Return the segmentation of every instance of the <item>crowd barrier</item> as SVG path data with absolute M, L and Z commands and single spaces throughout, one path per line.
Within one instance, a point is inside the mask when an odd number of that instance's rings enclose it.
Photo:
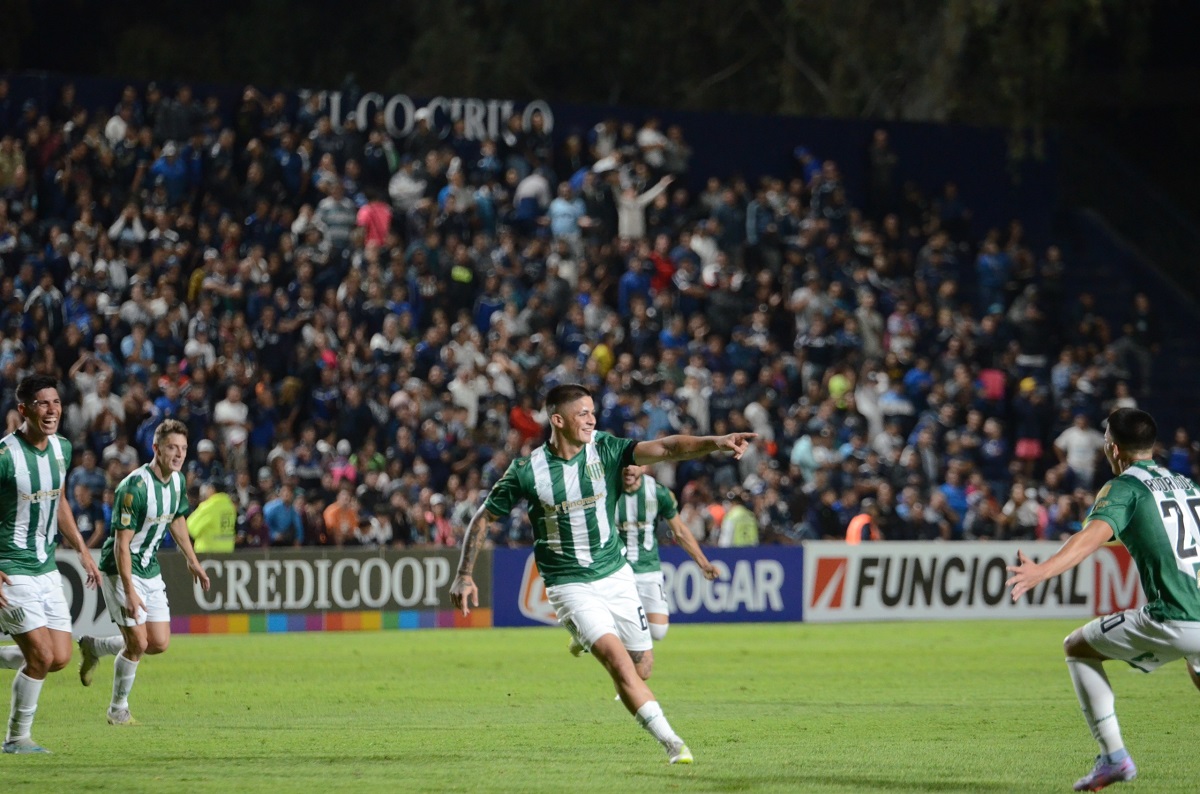
M 706 549 L 706 554 L 721 574 L 717 580 L 709 582 L 694 562 L 679 548 L 663 548 L 661 553 L 665 592 L 674 622 L 729 622 L 800 621 L 803 614 L 803 551 L 800 547 L 774 546 L 748 549 Z M 496 626 L 557 625 L 530 549 L 495 549 L 493 559 L 493 613 Z
M 449 592 L 459 555 L 458 550 L 414 550 L 392 549 L 361 550 L 300 548 L 208 555 L 200 560 L 212 583 L 208 593 L 193 581 L 182 554 L 164 551 L 159 557 L 172 615 L 172 633 L 240 633 L 484 627 L 492 625 L 490 551 L 480 552 L 475 577 L 480 589 L 480 605 L 465 616 L 450 607 Z M 82 567 L 74 551 L 59 550 L 57 559 L 76 634 L 115 634 L 118 630 L 108 617 L 101 591 L 87 588 Z
M 1107 545 L 1075 569 L 1045 583 L 1014 603 L 1004 582 L 1019 549 L 1033 559 L 1045 559 L 1059 547 L 1057 543 L 973 542 L 954 543 L 882 542 L 853 546 L 834 541 L 740 549 L 705 549 L 721 576 L 709 582 L 691 559 L 678 548 L 662 548 L 664 587 L 673 622 L 829 622 L 957 619 L 1086 618 L 1144 605 L 1145 597 L 1128 551 L 1120 544 Z M 207 556 L 201 561 L 213 584 L 207 593 L 193 582 L 182 555 L 168 551 L 159 555 L 172 611 L 172 633 L 240 633 L 557 625 L 530 548 L 481 551 L 474 571 L 481 602 L 467 617 L 451 608 L 449 594 L 459 550 L 416 550 L 278 549 Z M 74 552 L 60 550 L 57 560 L 77 634 L 115 634 L 100 592 L 85 587 L 83 570 Z
M 837 541 L 806 544 L 805 567 L 805 620 L 811 622 L 953 619 L 1010 619 L 1035 617 L 1080 618 L 1098 614 L 1101 584 L 1110 602 L 1132 605 L 1133 594 L 1126 583 L 1100 573 L 1121 570 L 1120 558 L 1129 559 L 1125 547 L 1104 547 L 1095 557 L 1058 577 L 1048 580 L 1014 602 L 1005 583 L 1010 575 L 1005 568 L 1015 563 L 1019 549 L 1035 561 L 1051 556 L 1061 544 L 1046 542 L 997 542 L 929 543 L 886 542 L 849 545 Z M 1126 565 L 1134 586 L 1138 586 L 1135 568 Z

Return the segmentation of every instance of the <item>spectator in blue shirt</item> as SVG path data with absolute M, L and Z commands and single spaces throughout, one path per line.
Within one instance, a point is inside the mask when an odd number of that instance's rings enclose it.
M 586 219 L 586 207 L 583 200 L 574 195 L 569 183 L 563 182 L 559 184 L 557 197 L 551 201 L 547 212 L 551 235 L 556 238 L 565 238 L 575 242 L 581 235 L 580 222 Z
M 1007 308 L 1004 290 L 1012 270 L 1012 262 L 1007 253 L 1000 250 L 995 240 L 988 240 L 983 245 L 976 261 L 976 267 L 981 308 L 988 309 L 998 304 L 1002 311 Z
M 635 295 L 643 297 L 648 304 L 650 300 L 650 278 L 645 274 L 642 260 L 635 256 L 631 256 L 628 262 L 628 271 L 619 279 L 618 290 L 618 312 L 622 318 L 628 318 L 631 313 L 631 300 Z
M 276 546 L 300 546 L 305 542 L 304 529 L 301 515 L 293 505 L 298 493 L 291 485 L 285 484 L 280 488 L 278 497 L 266 503 L 262 510 L 271 545 Z
M 180 204 L 187 193 L 190 175 L 188 167 L 178 156 L 178 148 L 176 142 L 169 141 L 163 146 L 161 155 L 153 164 L 150 170 L 152 177 L 156 178 L 161 176 L 166 189 L 168 201 L 172 207 Z

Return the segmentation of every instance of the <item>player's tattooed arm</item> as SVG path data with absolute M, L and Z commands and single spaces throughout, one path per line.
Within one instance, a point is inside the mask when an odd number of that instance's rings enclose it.
M 464 537 L 457 575 L 464 577 L 472 576 L 477 557 L 487 538 L 487 529 L 489 524 L 497 520 L 497 517 L 492 514 L 481 506 L 469 524 Z
M 463 534 L 462 545 L 462 553 L 458 559 L 458 576 L 469 577 L 475 571 L 475 560 L 479 558 L 479 549 L 484 548 L 484 544 L 487 540 L 487 527 L 499 519 L 484 507 L 480 507 L 467 525 L 467 531 Z
M 450 589 L 450 598 L 452 606 L 456 609 L 461 609 L 464 615 L 469 614 L 470 606 L 479 606 L 478 588 L 473 580 L 472 574 L 478 554 L 486 539 L 488 526 L 497 517 L 481 506 L 469 523 L 463 541 L 457 575 Z

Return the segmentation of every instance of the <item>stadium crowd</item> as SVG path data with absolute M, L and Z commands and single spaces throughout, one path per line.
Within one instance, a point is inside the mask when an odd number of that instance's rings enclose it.
M 167 416 L 187 423 L 193 453 L 186 469 L 193 505 L 224 491 L 238 508 L 237 546 L 351 544 L 454 545 L 492 482 L 543 439 L 542 397 L 555 383 L 582 382 L 595 392 L 601 430 L 640 439 L 678 432 L 755 431 L 761 439 L 740 461 L 718 458 L 655 467 L 653 475 L 678 495 L 683 519 L 701 542 L 729 544 L 736 523 L 753 520 L 761 543 L 847 537 L 847 527 L 886 539 L 1055 538 L 1077 530 L 1103 473 L 1099 424 L 1111 407 L 1134 406 L 1147 390 L 1159 333 L 1146 297 L 1137 296 L 1119 332 L 1100 316 L 1090 295 L 1071 288 L 1059 248 L 1032 249 L 1019 223 L 980 231 L 952 182 L 932 191 L 896 182 L 898 159 L 882 129 L 870 144 L 869 184 L 848 191 L 835 162 L 799 146 L 792 171 L 755 180 L 692 172 L 685 131 L 648 116 L 640 125 L 599 118 L 594 128 L 548 134 L 542 116 L 512 117 L 496 140 L 469 140 L 462 124 L 418 110 L 408 135 L 390 138 L 381 115 L 333 124 L 316 97 L 294 109 L 286 96 L 247 88 L 235 108 L 194 96 L 188 85 L 128 87 L 106 107 L 83 107 L 66 81 L 53 103 L 15 105 L 0 77 L 0 410 L 15 429 L 15 384 L 34 371 L 60 379 L 66 408 L 63 431 L 76 445 L 68 497 L 92 546 L 102 541 L 116 483 L 151 454 L 152 430 Z M 1196 449 L 1182 429 L 1162 455 L 1172 469 L 1195 477 Z M 497 545 L 531 542 L 523 512 L 494 528 Z

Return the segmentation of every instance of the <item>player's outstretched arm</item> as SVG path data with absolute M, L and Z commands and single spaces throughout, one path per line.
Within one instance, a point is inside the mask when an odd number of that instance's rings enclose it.
M 740 459 L 753 440 L 758 436 L 754 433 L 733 433 L 721 436 L 693 436 L 675 435 L 653 440 L 640 442 L 635 445 L 633 451 L 634 461 L 641 466 L 667 461 L 678 461 L 694 459 L 719 451 L 727 451 L 732 453 L 735 459 Z
M 719 572 L 707 558 L 694 536 L 680 517 L 677 515 L 668 520 L 668 525 L 673 533 L 678 544 L 684 549 L 700 568 L 707 579 L 714 580 L 719 577 Z
M 99 570 L 80 532 L 67 500 L 65 483 L 60 491 L 57 510 L 58 529 L 68 546 L 77 552 L 80 563 L 86 574 L 86 586 L 94 589 L 99 586 L 100 578 Z
M 1006 581 L 1006 585 L 1012 587 L 1012 597 L 1014 601 L 1041 582 L 1059 575 L 1079 564 L 1113 536 L 1112 527 L 1102 519 L 1093 519 L 1080 531 L 1066 541 L 1063 546 L 1044 562 L 1036 563 L 1028 559 L 1023 552 L 1018 551 L 1018 566 L 1007 566 L 1006 570 L 1013 575 Z
M 482 505 L 474 515 L 469 523 L 464 535 L 457 574 L 450 590 L 450 597 L 453 608 L 462 609 L 463 615 L 468 615 L 472 606 L 479 607 L 478 589 L 473 579 L 473 571 L 478 555 L 486 540 L 488 525 L 498 519 Z
M 208 591 L 210 587 L 210 581 L 208 575 L 201 565 L 195 553 L 188 530 L 186 518 L 178 515 L 169 526 L 169 530 L 175 541 L 178 548 L 185 556 L 188 568 L 194 580 L 201 584 L 203 590 Z

